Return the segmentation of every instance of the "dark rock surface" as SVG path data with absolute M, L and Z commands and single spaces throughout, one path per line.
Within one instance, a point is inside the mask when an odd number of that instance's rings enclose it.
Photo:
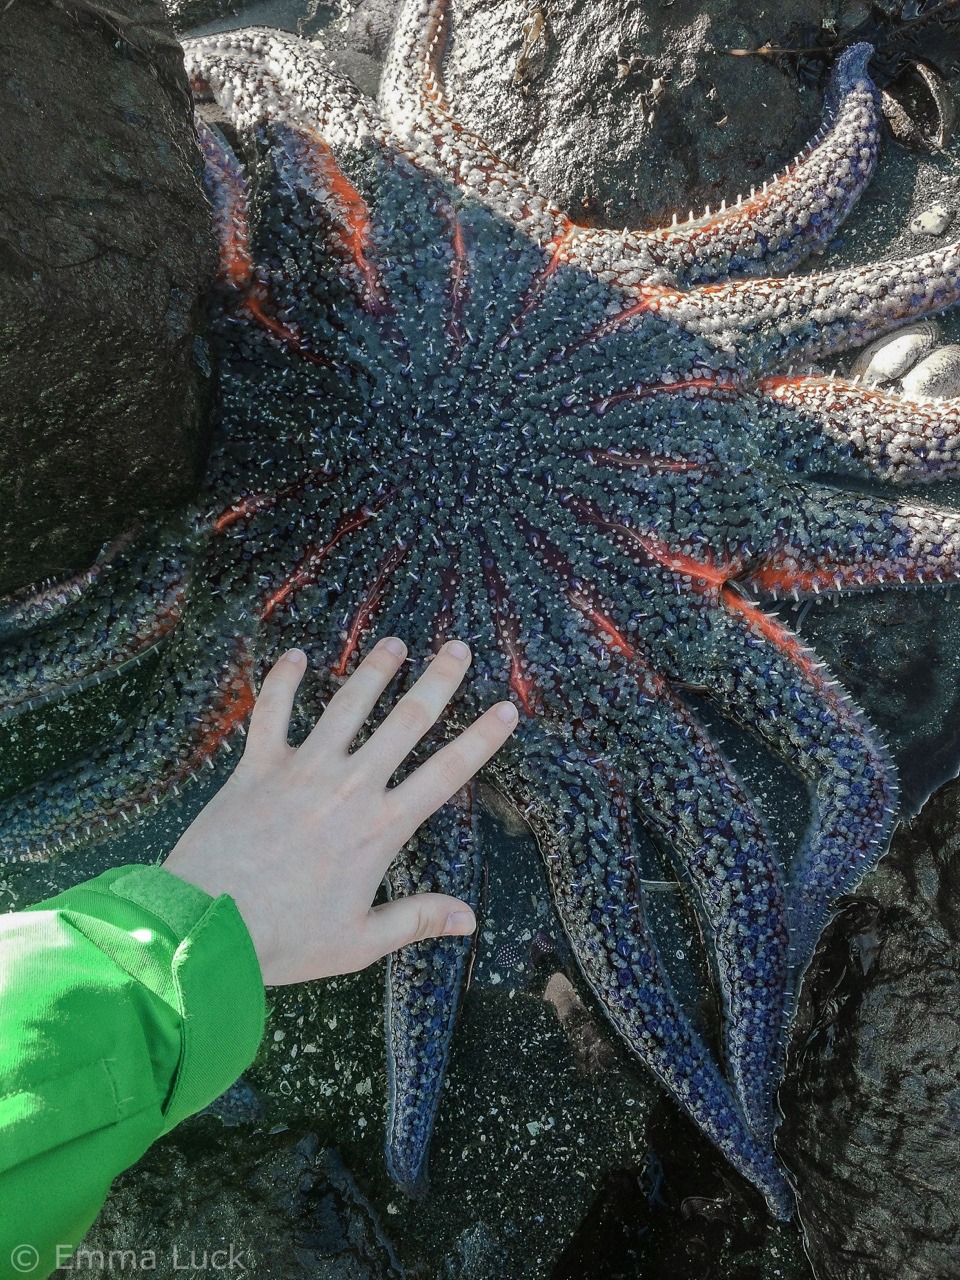
M 0 6 L 0 113 L 4 122 L 0 154 L 0 373 L 0 593 L 47 575 L 61 575 L 89 564 L 105 540 L 133 524 L 139 513 L 180 505 L 196 487 L 206 452 L 205 355 L 195 350 L 201 297 L 217 267 L 208 210 L 201 188 L 183 60 L 159 0 L 114 0 L 104 7 L 90 0 L 39 0 Z
M 960 780 L 938 791 L 913 823 L 899 831 L 890 854 L 832 926 L 821 947 L 794 1044 L 788 1081 L 781 1095 L 788 1116 L 778 1143 L 797 1177 L 807 1246 L 819 1280 L 947 1280 L 960 1274 L 960 1141 Z
M 820 0 L 793 0 L 757 9 L 734 0 L 676 0 L 671 5 L 643 6 L 623 0 L 460 0 L 445 68 L 449 96 L 458 119 L 494 143 L 502 157 L 535 179 L 542 189 L 579 221 L 604 225 L 649 225 L 694 202 L 714 201 L 760 183 L 795 154 L 817 124 L 820 107 L 819 86 L 801 87 L 795 69 L 763 57 L 733 55 L 730 50 L 755 50 L 765 45 L 805 47 L 861 15 L 859 7 Z M 383 58 L 389 33 L 392 0 L 362 0 L 347 27 L 347 41 L 374 58 Z
M 152 1149 L 150 1161 L 139 1164 L 118 1179 L 108 1204 L 74 1260 L 74 1270 L 104 1271 L 112 1256 L 117 1271 L 125 1250 L 127 1271 L 150 1271 L 160 1278 L 195 1273 L 257 1276 L 257 1280 L 396 1280 L 405 1275 L 375 1216 L 335 1151 L 321 1148 L 314 1133 L 286 1132 L 276 1135 L 221 1128 L 218 1121 L 200 1118 L 189 1121 Z
M 915 58 L 950 76 L 960 63 L 960 32 L 946 5 L 918 20 L 913 5 L 901 21 L 898 7 L 884 11 L 865 0 L 794 0 L 764 8 L 733 0 L 667 0 L 653 7 L 612 0 L 457 0 L 445 67 L 446 88 L 455 114 L 578 221 L 600 225 L 655 225 L 761 184 L 792 158 L 819 124 L 823 89 L 829 67 L 841 48 L 858 39 L 875 44 L 874 76 L 907 104 L 911 128 L 923 131 L 923 110 L 913 119 L 913 103 L 900 80 Z M 321 41 L 335 63 L 371 94 L 388 48 L 398 0 L 302 0 L 273 0 L 268 19 Z
M 686 213 L 689 200 L 713 203 L 759 184 L 798 151 L 814 128 L 821 108 L 818 88 L 801 89 L 794 70 L 761 57 L 735 57 L 729 50 L 755 50 L 766 44 L 790 47 L 800 34 L 820 31 L 830 7 L 821 0 L 794 0 L 753 9 L 735 1 L 705 5 L 702 0 L 678 0 L 667 8 L 628 4 L 620 0 L 576 0 L 572 3 L 472 0 L 459 6 L 447 74 L 451 97 L 462 122 L 496 139 L 505 156 L 528 172 L 576 220 L 601 225 L 652 225 Z

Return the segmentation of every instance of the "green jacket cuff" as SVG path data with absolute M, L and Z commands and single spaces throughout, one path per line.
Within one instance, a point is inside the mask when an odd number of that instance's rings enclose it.
M 118 866 L 31 909 L 69 911 L 73 922 L 119 966 L 170 1006 L 178 1016 L 181 1033 L 180 1056 L 168 1098 L 163 1106 L 164 1134 L 188 1116 L 200 1110 L 231 1085 L 253 1060 L 263 1035 L 266 1014 L 264 985 L 254 946 L 234 900 L 226 894 L 215 898 L 158 866 Z

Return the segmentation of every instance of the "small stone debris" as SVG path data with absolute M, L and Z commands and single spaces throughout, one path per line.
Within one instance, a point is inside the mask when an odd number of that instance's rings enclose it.
M 910 221 L 910 232 L 916 236 L 939 236 L 946 230 L 952 220 L 952 212 L 947 206 L 941 203 L 936 203 Z

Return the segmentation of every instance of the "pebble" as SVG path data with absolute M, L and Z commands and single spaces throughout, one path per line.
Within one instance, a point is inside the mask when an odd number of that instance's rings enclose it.
M 840 28 L 845 31 L 855 30 L 868 20 L 871 15 L 871 5 L 863 0 L 846 0 L 846 3 L 841 3 L 839 17 Z
M 934 350 L 939 339 L 939 331 L 936 325 L 928 321 L 903 328 L 870 344 L 859 353 L 850 369 L 851 376 L 860 376 L 867 385 L 875 386 L 900 378 L 920 360 Z
M 952 214 L 950 209 L 942 203 L 938 203 L 931 206 L 926 210 L 911 220 L 910 231 L 914 235 L 938 236 L 944 232 L 951 220 Z
M 902 380 L 902 390 L 905 395 L 913 397 L 946 398 L 960 395 L 960 344 L 950 344 L 940 348 L 917 364 Z

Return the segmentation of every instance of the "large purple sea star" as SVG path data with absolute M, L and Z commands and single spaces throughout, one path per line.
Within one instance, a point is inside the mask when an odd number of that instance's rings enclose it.
M 891 486 L 934 479 L 959 470 L 960 404 L 921 405 L 830 378 L 789 374 L 785 366 L 852 346 L 960 298 L 960 245 L 900 262 L 776 279 L 829 240 L 872 175 L 880 128 L 866 45 L 849 49 L 835 65 L 823 129 L 780 178 L 727 209 L 661 231 L 624 233 L 578 227 L 451 118 L 439 70 L 449 22 L 447 0 L 411 0 L 402 9 L 378 108 L 332 71 L 308 42 L 260 28 L 192 41 L 186 46 L 223 265 L 216 318 L 222 407 L 202 511 L 113 547 L 78 581 L 9 600 L 0 615 L 4 715 L 98 679 L 166 637 L 156 693 L 123 745 L 8 802 L 1 827 L 6 858 L 44 858 L 174 792 L 246 722 L 256 677 L 286 644 L 305 644 L 318 670 L 305 710 L 315 715 L 374 630 L 402 634 L 418 662 L 454 633 L 471 641 L 475 666 L 439 737 L 509 690 L 523 710 L 522 726 L 486 774 L 526 815 L 540 841 L 556 905 L 583 975 L 619 1034 L 734 1165 L 786 1216 L 793 1196 L 773 1153 L 774 1095 L 796 988 L 833 904 L 884 851 L 897 789 L 888 752 L 820 661 L 767 607 L 774 599 L 960 577 L 960 515 L 892 497 Z M 464 943 L 450 939 L 408 947 L 388 970 L 388 1166 L 404 1187 L 420 1186 L 465 969 Z M 724 1003 L 719 1059 L 676 997 L 645 907 L 640 845 L 650 835 L 686 880 Z M 812 789 L 811 825 L 792 858 L 768 835 L 754 802 L 684 696 L 692 685 L 800 773 Z M 391 893 L 436 887 L 478 900 L 475 796 L 467 790 L 421 831 L 390 875 Z

